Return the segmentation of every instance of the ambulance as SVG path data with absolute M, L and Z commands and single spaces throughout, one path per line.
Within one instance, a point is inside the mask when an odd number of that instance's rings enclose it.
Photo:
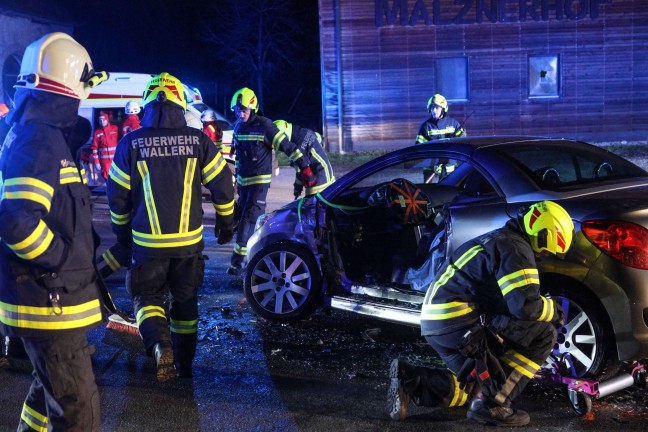
M 114 72 L 109 74 L 109 79 L 93 89 L 87 99 L 81 101 L 79 115 L 89 120 L 94 129 L 98 124 L 98 117 L 101 111 L 108 111 L 112 113 L 112 123 L 119 126 L 125 117 L 124 109 L 127 102 L 133 100 L 142 105 L 142 96 L 147 84 L 154 75 L 141 73 L 126 73 Z M 221 114 L 204 103 L 200 91 L 196 88 L 184 83 L 185 89 L 185 94 L 187 105 L 185 116 L 188 125 L 195 128 L 202 129 L 201 115 L 206 110 L 211 109 L 216 115 L 216 123 L 223 131 L 223 145 L 221 150 L 224 158 L 231 161 L 230 148 L 231 150 L 233 124 Z

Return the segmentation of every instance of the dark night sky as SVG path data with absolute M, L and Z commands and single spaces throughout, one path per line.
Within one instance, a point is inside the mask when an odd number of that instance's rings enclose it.
M 230 75 L 226 66 L 221 64 L 209 53 L 217 48 L 205 40 L 201 26 L 202 16 L 210 13 L 207 1 L 191 0 L 112 0 L 108 2 L 91 3 L 77 0 L 57 0 L 68 10 L 76 23 L 75 38 L 87 48 L 96 68 L 119 72 L 136 72 L 157 73 L 166 71 L 199 88 L 208 103 L 232 119 L 229 109 L 229 100 L 234 91 L 243 86 L 254 87 L 254 83 L 242 82 L 239 77 Z M 319 75 L 319 61 L 315 61 L 311 73 L 299 73 L 300 80 L 287 80 L 295 88 L 267 88 L 264 111 L 271 118 L 291 117 L 288 113 L 284 114 L 293 101 L 290 95 L 302 95 L 290 120 L 317 129 L 321 127 L 321 99 Z M 304 25 L 304 31 L 311 31 L 317 42 L 317 1 L 309 0 L 314 6 L 310 21 Z M 311 45 L 308 49 L 318 51 L 319 45 Z

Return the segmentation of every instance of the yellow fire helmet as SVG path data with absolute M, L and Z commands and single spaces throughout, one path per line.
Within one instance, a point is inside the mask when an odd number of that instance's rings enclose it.
M 529 237 L 533 249 L 537 254 L 545 250 L 551 253 L 560 256 L 564 255 L 570 247 L 573 239 L 574 227 L 571 217 L 564 208 L 552 201 L 544 201 L 531 205 L 524 215 L 522 220 L 524 229 Z
M 290 141 L 291 140 L 292 130 L 292 124 L 284 120 L 278 120 L 274 121 L 274 123 L 278 128 L 278 129 L 286 135 L 288 140 Z
M 143 94 L 142 100 L 144 107 L 149 103 L 155 100 L 162 102 L 167 100 L 181 106 L 186 112 L 186 98 L 184 85 L 175 77 L 166 72 L 164 72 L 159 75 L 153 77 L 149 82 Z
M 433 96 L 428 100 L 427 107 L 428 112 L 431 113 L 434 107 L 434 106 L 438 106 L 442 108 L 443 110 L 443 117 L 448 111 L 448 103 L 446 99 L 443 95 L 439 94 L 436 94 Z
M 108 79 L 108 74 L 104 72 L 95 72 L 90 58 L 86 49 L 70 36 L 61 32 L 55 32 L 46 35 L 30 44 L 25 50 L 15 88 L 23 88 L 44 91 L 79 99 L 87 99 L 93 87 Z
M 256 113 L 258 110 L 258 100 L 255 94 L 250 88 L 244 87 L 237 91 L 233 96 L 231 102 L 231 109 L 233 112 L 236 106 L 252 109 Z

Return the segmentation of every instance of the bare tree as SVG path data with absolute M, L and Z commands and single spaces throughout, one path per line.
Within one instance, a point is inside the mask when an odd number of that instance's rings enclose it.
M 265 88 L 263 84 L 277 78 L 282 69 L 296 67 L 300 62 L 299 57 L 295 57 L 295 53 L 299 51 L 299 39 L 304 36 L 298 16 L 299 2 L 286 0 L 211 0 L 211 14 L 203 22 L 206 40 L 214 45 L 212 55 L 223 64 L 228 66 L 229 71 L 239 77 L 241 82 L 256 83 L 253 89 L 258 96 L 260 104 L 263 105 Z

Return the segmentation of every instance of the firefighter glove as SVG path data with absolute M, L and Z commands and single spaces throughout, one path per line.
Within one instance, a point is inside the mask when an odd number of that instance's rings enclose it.
M 498 359 L 489 346 L 489 340 L 493 346 L 493 349 L 500 351 L 502 347 L 496 339 L 497 335 L 490 330 L 485 328 L 481 323 L 477 323 L 465 333 L 458 346 L 459 352 L 468 358 L 459 372 L 457 378 L 461 385 L 464 386 L 470 381 L 469 376 L 473 374 L 479 383 L 482 390 L 487 396 L 492 398 L 496 395 L 506 379 L 505 374 Z M 473 360 L 473 369 L 470 368 L 471 364 L 468 360 Z
M 216 221 L 214 234 L 217 239 L 217 243 L 221 245 L 225 244 L 231 241 L 233 237 L 235 229 L 234 224 L 234 219 L 231 215 L 229 216 L 218 216 Z
M 303 185 L 301 182 L 301 181 L 296 180 L 294 183 L 293 188 L 294 198 L 297 199 L 299 198 L 303 191 Z
M 101 172 L 101 166 L 100 164 L 95 164 L 94 166 L 96 171 L 97 170 L 99 172 Z
M 301 172 L 303 183 L 303 184 L 306 188 L 310 188 L 316 185 L 316 178 L 311 169 L 310 166 L 305 167 Z
M 461 389 L 465 389 L 466 385 L 475 380 L 476 373 L 475 372 L 475 359 L 467 358 L 461 368 L 457 374 L 457 380 Z
M 217 244 L 222 245 L 226 244 L 232 240 L 234 234 L 234 230 L 231 228 L 216 228 L 215 231 L 215 236 L 217 239 Z

